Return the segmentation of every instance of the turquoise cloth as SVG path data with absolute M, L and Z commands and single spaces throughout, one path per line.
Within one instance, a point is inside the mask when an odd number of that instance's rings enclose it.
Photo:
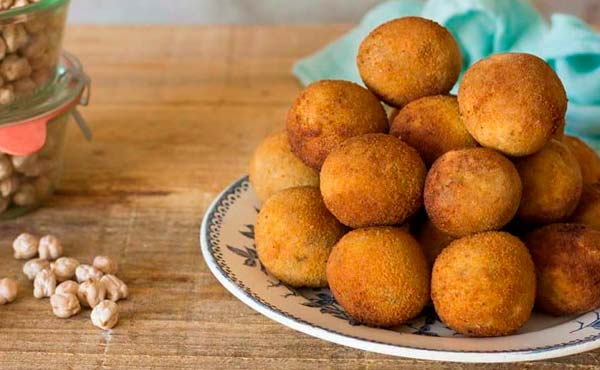
M 380 4 L 366 14 L 359 25 L 341 38 L 317 53 L 298 61 L 292 71 L 304 85 L 322 79 L 343 79 L 361 83 L 355 61 L 359 43 L 372 29 L 391 19 L 407 16 L 420 16 L 434 20 L 448 28 L 460 45 L 464 60 L 463 71 L 479 59 L 498 52 L 517 51 L 535 54 L 546 60 L 557 72 L 564 84 L 569 100 L 567 115 L 567 132 L 582 136 L 598 150 L 600 146 L 600 35 L 583 21 L 571 15 L 553 14 L 549 24 L 526 0 L 430 0 L 425 3 L 414 0 L 394 0 Z

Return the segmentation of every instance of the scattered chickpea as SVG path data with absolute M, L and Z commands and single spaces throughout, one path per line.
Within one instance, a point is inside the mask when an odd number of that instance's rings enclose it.
M 76 268 L 75 275 L 76 273 L 76 278 L 79 283 L 82 283 L 86 281 L 91 279 L 95 279 L 99 280 L 102 277 L 103 273 L 95 267 L 85 264 L 81 264 Z
M 94 279 L 90 279 L 80 284 L 77 295 L 79 299 L 82 306 L 86 307 L 90 307 L 94 308 L 97 304 L 104 300 L 106 295 L 106 289 L 104 285 L 98 280 Z
M 8 278 L 0 279 L 0 306 L 14 301 L 16 298 L 18 291 L 18 286 L 16 281 L 12 279 Z
M 113 257 L 105 256 L 96 256 L 93 261 L 93 266 L 99 270 L 106 274 L 116 274 L 118 271 L 118 264 Z
M 33 293 L 34 297 L 39 299 L 51 296 L 55 292 L 56 286 L 56 279 L 53 273 L 49 269 L 46 269 L 39 271 L 34 280 L 34 289 Z
M 58 282 L 63 282 L 72 279 L 75 275 L 75 271 L 79 263 L 76 259 L 68 257 L 60 257 L 55 261 L 51 263 L 51 269 L 55 275 Z
M 102 300 L 92 311 L 91 316 L 91 320 L 94 325 L 102 329 L 107 330 L 113 328 L 117 323 L 119 319 L 119 308 L 116 303 L 109 300 Z
M 121 280 L 115 276 L 110 274 L 106 274 L 99 281 L 106 287 L 106 298 L 116 303 L 118 300 L 127 298 L 129 294 L 127 285 Z
M 13 242 L 14 258 L 19 259 L 29 259 L 34 257 L 38 252 L 39 239 L 30 234 L 26 233 L 21 233 Z
M 54 260 L 63 255 L 63 248 L 58 238 L 53 235 L 47 235 L 42 237 L 39 241 L 38 253 L 40 258 L 50 260 Z
M 55 293 L 50 297 L 50 301 L 54 315 L 60 318 L 68 318 L 75 315 L 81 311 L 81 307 L 80 303 L 78 299 L 74 294 L 68 293 Z
M 34 280 L 38 272 L 45 269 L 50 269 L 50 262 L 44 259 L 36 258 L 37 259 L 32 259 L 27 262 L 23 265 L 23 272 L 31 282 Z
M 55 294 L 65 294 L 69 293 L 70 294 L 77 295 L 79 288 L 79 284 L 76 282 L 71 280 L 67 280 L 61 283 L 56 287 Z

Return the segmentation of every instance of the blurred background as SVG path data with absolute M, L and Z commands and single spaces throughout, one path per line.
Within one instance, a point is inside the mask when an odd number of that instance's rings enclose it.
M 295 23 L 299 24 L 322 23 L 357 23 L 366 11 L 381 1 L 377 0 L 361 0 L 357 1 L 339 0 L 176 0 L 76 0 L 71 3 L 70 23 L 91 24 L 95 23 L 106 24 L 265 24 Z M 600 0 L 532 0 L 533 4 L 547 16 L 553 13 L 560 12 L 574 14 L 590 23 L 600 24 Z

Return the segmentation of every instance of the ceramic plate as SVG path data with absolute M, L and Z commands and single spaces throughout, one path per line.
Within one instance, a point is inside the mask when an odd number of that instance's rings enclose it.
M 370 328 L 353 321 L 336 302 L 328 289 L 296 289 L 286 286 L 268 273 L 258 259 L 254 244 L 254 225 L 260 204 L 248 181 L 247 177 L 243 177 L 228 187 L 209 207 L 202 223 L 200 236 L 202 251 L 208 267 L 225 288 L 247 305 L 266 316 L 291 328 L 322 339 L 350 347 L 391 355 L 423 359 L 468 362 L 507 362 L 533 360 L 557 357 L 583 352 L 600 347 L 600 309 L 578 316 L 557 318 L 536 313 L 522 329 L 514 335 L 492 338 L 468 338 L 456 333 L 441 323 L 431 307 L 425 309 L 421 316 L 407 324 L 389 329 Z

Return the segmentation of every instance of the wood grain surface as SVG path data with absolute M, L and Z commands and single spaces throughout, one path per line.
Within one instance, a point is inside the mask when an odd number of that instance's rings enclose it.
M 418 361 L 375 354 L 336 345 L 293 331 L 258 314 L 230 295 L 209 272 L 201 257 L 198 238 L 200 220 L 211 199 L 228 184 L 246 172 L 247 161 L 254 147 L 265 134 L 282 126 L 286 112 L 300 87 L 290 73 L 291 63 L 341 35 L 349 26 L 249 27 L 106 27 L 76 26 L 67 31 L 66 48 L 78 55 L 93 80 L 92 104 L 82 111 L 94 130 L 94 141 L 88 144 L 73 125 L 68 133 L 64 178 L 57 195 L 45 208 L 17 220 L 0 223 L 0 276 L 18 277 L 21 288 L 17 302 L 0 307 L 0 369 L 181 369 L 534 369 L 600 368 L 600 351 L 535 363 L 483 365 Z M 131 299 L 122 302 L 122 319 L 113 332 L 104 332 L 91 325 L 88 310 L 67 321 L 53 317 L 48 301 L 33 299 L 31 287 L 21 273 L 22 263 L 12 258 L 11 241 L 21 231 L 56 234 L 63 239 L 67 254 L 88 262 L 97 254 L 117 255 L 122 267 L 122 277 L 130 287 Z

